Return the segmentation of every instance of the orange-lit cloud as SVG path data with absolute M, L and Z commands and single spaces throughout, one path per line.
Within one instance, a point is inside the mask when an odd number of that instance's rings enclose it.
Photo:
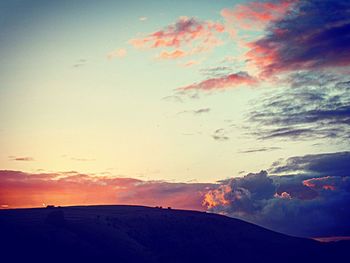
M 222 185 L 217 189 L 211 190 L 206 193 L 204 197 L 203 204 L 203 206 L 207 207 L 209 209 L 213 208 L 217 206 L 221 205 L 225 206 L 230 204 L 230 200 L 225 197 L 227 196 L 224 196 L 232 191 L 232 190 L 230 186 L 226 185 Z
M 202 203 L 203 197 L 206 191 L 212 187 L 212 184 L 189 183 L 171 183 L 159 181 L 145 181 L 129 178 L 105 177 L 82 174 L 76 172 L 60 173 L 35 174 L 16 171 L 10 171 L 2 170 L 0 173 L 0 204 L 2 208 L 29 207 L 38 207 L 44 204 L 65 205 L 72 205 L 111 204 L 137 204 L 153 206 L 170 206 L 176 208 L 203 210 Z
M 277 198 L 286 199 L 290 199 L 292 198 L 290 194 L 287 192 L 282 192 L 281 194 L 277 193 L 275 193 L 274 197 Z
M 258 80 L 247 73 L 245 72 L 239 72 L 215 78 L 211 78 L 198 83 L 196 83 L 177 89 L 180 91 L 203 90 L 201 91 L 222 90 L 237 87 L 242 85 L 246 85 L 251 86 L 258 84 Z
M 176 50 L 168 52 L 169 51 L 162 51 L 158 57 L 161 59 L 175 59 L 183 57 L 186 55 L 186 52 L 182 51 L 183 50 L 176 49 Z

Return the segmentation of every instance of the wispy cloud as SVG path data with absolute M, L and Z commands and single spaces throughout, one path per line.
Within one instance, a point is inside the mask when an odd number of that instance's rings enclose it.
M 161 100 L 166 101 L 174 102 L 178 103 L 182 103 L 183 101 L 181 97 L 176 95 L 171 95 L 163 97 L 162 96 Z
M 239 73 L 234 73 L 227 75 L 215 78 L 210 78 L 205 80 L 198 83 L 196 83 L 183 87 L 176 89 L 179 91 L 188 91 L 197 90 L 202 91 L 223 90 L 238 87 L 243 85 L 248 86 L 253 86 L 257 84 L 259 81 L 255 78 L 251 76 L 246 72 L 237 72 Z
M 23 161 L 27 162 L 30 161 L 34 161 L 34 158 L 26 156 L 9 156 L 8 158 L 12 161 Z
M 190 60 L 186 62 L 181 65 L 185 67 L 190 67 L 200 64 L 201 62 L 197 60 Z
M 349 85 L 345 76 L 333 74 L 324 74 L 308 72 L 291 75 L 285 84 L 290 86 L 287 88 L 283 88 L 257 102 L 250 114 L 249 120 L 252 125 L 251 129 L 253 133 L 262 139 L 281 138 L 303 139 L 318 138 L 329 138 L 341 140 L 346 140 L 349 138 L 350 126 L 350 96 L 348 92 Z
M 126 56 L 127 54 L 127 50 L 123 48 L 119 48 L 119 49 L 113 51 L 108 54 L 107 57 L 109 59 L 118 58 L 122 58 Z
M 237 153 L 250 153 L 265 152 L 277 150 L 281 149 L 281 147 L 264 147 L 260 148 L 255 148 L 243 150 L 242 150 Z
M 72 157 L 71 160 L 76 161 L 84 162 L 95 161 L 95 159 L 83 158 L 76 158 Z
M 86 59 L 80 59 L 74 64 L 73 65 L 74 68 L 78 68 L 86 65 L 87 61 Z
M 199 108 L 201 109 L 193 110 L 188 110 L 179 112 L 178 114 L 184 114 L 189 113 L 195 115 L 200 115 L 206 113 L 208 113 L 212 110 L 209 108 Z
M 233 68 L 228 66 L 216 66 L 212 67 L 204 68 L 200 69 L 200 73 L 209 78 L 217 78 L 224 77 L 228 75 L 233 72 Z
M 95 161 L 95 159 L 93 158 L 87 158 L 77 157 L 66 155 L 62 155 L 61 157 L 72 161 L 87 162 Z

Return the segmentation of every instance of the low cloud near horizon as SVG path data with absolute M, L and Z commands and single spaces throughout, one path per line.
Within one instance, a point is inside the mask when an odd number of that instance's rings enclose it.
M 242 177 L 236 177 L 221 181 L 221 185 L 217 188 L 209 191 L 205 196 L 204 203 L 209 211 L 242 219 L 282 233 L 298 236 L 310 237 L 325 236 L 340 236 L 350 235 L 348 224 L 350 217 L 350 213 L 347 207 L 350 201 L 350 152 L 338 152 L 334 153 L 306 155 L 289 158 L 283 162 L 275 162 L 270 169 L 270 175 L 265 170 L 258 173 L 250 173 Z
M 0 205 L 5 208 L 26 207 L 39 207 L 50 204 L 63 205 L 121 204 L 134 205 L 159 206 L 207 211 L 242 219 L 282 233 L 299 236 L 313 237 L 350 235 L 347 225 L 350 219 L 350 214 L 346 207 L 350 201 L 350 152 L 330 153 L 291 157 L 286 160 L 274 162 L 268 172 L 250 173 L 242 177 L 235 177 L 214 183 L 173 183 L 161 181 L 144 181 L 137 179 L 87 175 L 75 172 L 59 173 L 42 173 L 38 174 L 4 170 L 0 170 Z

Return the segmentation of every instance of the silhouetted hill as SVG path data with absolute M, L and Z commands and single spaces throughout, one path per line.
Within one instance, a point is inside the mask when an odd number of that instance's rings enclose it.
M 312 240 L 292 237 L 277 233 L 243 221 L 219 215 L 193 211 L 175 210 L 134 206 L 92 206 L 80 207 L 75 207 L 23 209 L 5 210 L 0 211 L 0 241 L 1 257 L 8 260 L 1 262 L 152 262 L 270 262 L 340 262 L 345 256 L 345 251 L 350 248 L 349 242 L 322 243 Z

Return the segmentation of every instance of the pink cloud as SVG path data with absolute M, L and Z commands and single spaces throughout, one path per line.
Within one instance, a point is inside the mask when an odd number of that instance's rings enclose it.
M 69 205 L 113 204 L 119 204 L 159 206 L 189 209 L 203 210 L 202 202 L 205 192 L 213 186 L 212 184 L 192 183 L 171 183 L 160 181 L 146 181 L 130 178 L 124 178 L 88 175 L 75 172 L 61 173 L 44 173 L 40 174 L 1 170 L 0 173 L 0 204 L 6 204 L 8 208 L 23 207 L 39 207 L 45 204 L 51 204 L 64 206 Z
M 326 177 L 320 177 L 308 179 L 303 181 L 303 185 L 315 190 L 325 190 L 334 191 L 343 188 L 346 181 L 349 182 L 350 179 L 346 177 L 324 176 Z
M 239 72 L 220 77 L 207 79 L 201 82 L 192 84 L 178 89 L 180 91 L 200 90 L 205 91 L 218 90 L 222 90 L 240 86 L 245 85 L 252 86 L 257 84 L 258 80 L 247 73 L 245 72 Z
M 200 64 L 200 62 L 195 60 L 190 60 L 186 62 L 182 65 L 185 67 L 189 67 Z
M 252 2 L 245 4 L 240 4 L 236 5 L 233 9 L 226 8 L 221 11 L 221 15 L 225 18 L 226 22 L 229 26 L 231 31 L 231 35 L 235 35 L 235 29 L 237 26 L 242 29 L 248 30 L 257 29 L 261 29 L 266 26 L 270 22 L 276 20 L 282 17 L 290 8 L 294 1 L 283 0 L 278 2 Z
M 139 38 L 131 39 L 129 42 L 136 48 L 172 48 L 172 51 L 164 51 L 160 54 L 171 54 L 178 50 L 181 47 L 187 46 L 190 50 L 182 55 L 189 55 L 209 50 L 216 46 L 221 44 L 221 41 L 217 39 L 216 34 L 224 32 L 224 27 L 221 23 L 210 21 L 200 21 L 194 18 L 181 17 L 173 24 L 169 25 L 163 29 Z M 196 43 L 196 48 L 191 47 L 195 41 Z M 172 58 L 170 55 L 166 58 Z M 178 56 L 173 57 L 178 59 Z

